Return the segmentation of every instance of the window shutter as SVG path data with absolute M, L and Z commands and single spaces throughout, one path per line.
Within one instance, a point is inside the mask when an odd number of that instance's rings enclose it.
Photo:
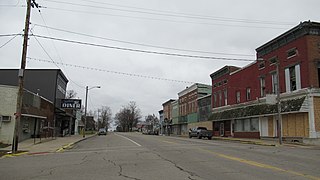
M 289 68 L 286 68 L 285 71 L 285 80 L 286 88 L 286 92 L 290 92 L 290 75 Z
M 296 80 L 296 84 L 297 90 L 301 89 L 301 82 L 300 69 L 300 65 L 296 65 L 295 68 Z

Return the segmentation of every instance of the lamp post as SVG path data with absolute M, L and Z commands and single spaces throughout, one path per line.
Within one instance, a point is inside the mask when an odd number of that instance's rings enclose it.
M 85 118 L 84 127 L 83 138 L 85 138 L 86 125 L 87 121 L 87 105 L 88 91 L 94 88 L 101 88 L 101 86 L 94 86 L 89 88 L 89 86 L 86 86 L 86 90 L 85 101 L 85 116 L 84 114 Z

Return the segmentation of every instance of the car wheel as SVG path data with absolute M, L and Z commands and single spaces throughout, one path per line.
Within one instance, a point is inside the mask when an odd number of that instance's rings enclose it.
M 208 137 L 209 140 L 213 139 L 211 138 L 213 137 Z

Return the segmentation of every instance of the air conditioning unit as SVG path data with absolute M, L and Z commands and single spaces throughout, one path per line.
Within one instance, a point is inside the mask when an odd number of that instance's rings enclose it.
M 10 122 L 11 120 L 11 116 L 0 116 L 0 120 L 3 122 Z

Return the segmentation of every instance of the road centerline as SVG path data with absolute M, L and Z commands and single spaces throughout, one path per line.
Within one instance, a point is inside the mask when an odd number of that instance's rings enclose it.
M 284 169 L 270 165 L 262 163 L 261 163 L 254 161 L 244 159 L 232 156 L 227 155 L 225 154 L 219 153 L 212 151 L 204 149 L 198 148 L 196 149 L 198 149 L 201 151 L 216 155 L 217 156 L 226 159 L 230 160 L 235 161 L 253 166 L 261 168 L 273 170 L 274 171 L 283 172 L 299 176 L 310 179 L 316 180 L 320 180 L 320 177 L 318 177 L 306 174 L 293 171 Z
M 116 135 L 123 138 L 128 140 L 138 146 L 140 147 L 142 146 L 138 143 L 129 138 L 119 134 L 115 133 L 114 134 Z

